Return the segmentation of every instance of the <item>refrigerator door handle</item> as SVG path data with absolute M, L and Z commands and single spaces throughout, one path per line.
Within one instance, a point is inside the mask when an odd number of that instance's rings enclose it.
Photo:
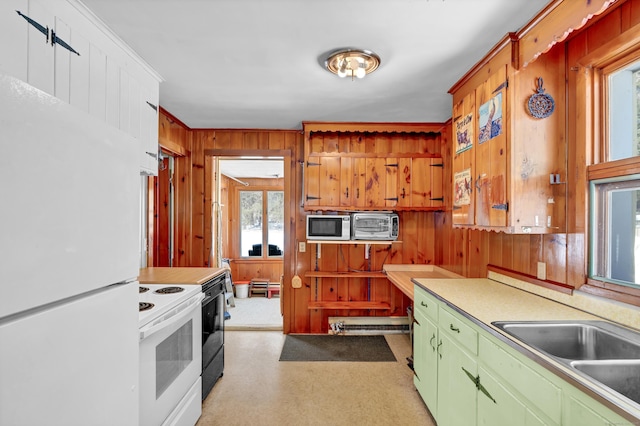
M 201 309 L 201 302 L 205 297 L 204 293 L 199 293 L 199 294 L 186 301 L 168 312 L 158 319 L 139 329 L 140 335 L 140 342 L 164 328 L 180 321 L 191 314 L 195 309 Z

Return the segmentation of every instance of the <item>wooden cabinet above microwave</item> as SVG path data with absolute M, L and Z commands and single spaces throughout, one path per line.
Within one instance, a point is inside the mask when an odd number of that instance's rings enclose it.
M 440 210 L 444 209 L 443 188 L 443 160 L 440 152 L 442 124 L 418 123 L 397 124 L 391 123 L 330 123 L 304 122 L 304 172 L 303 204 L 305 210 L 396 210 Z

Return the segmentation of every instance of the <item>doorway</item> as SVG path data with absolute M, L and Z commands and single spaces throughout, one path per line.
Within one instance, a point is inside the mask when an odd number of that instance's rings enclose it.
M 284 257 L 289 257 L 287 241 L 288 194 L 285 173 L 286 158 L 282 156 L 245 156 L 222 155 L 213 157 L 216 171 L 213 184 L 212 233 L 218 263 L 228 262 L 234 283 L 243 285 L 255 278 L 268 279 L 270 286 L 279 286 L 284 272 Z M 226 328 L 239 330 L 283 330 L 282 307 L 283 295 L 278 292 L 268 293 L 257 287 L 254 292 L 236 292 L 235 306 L 228 309 L 230 317 L 225 323 Z

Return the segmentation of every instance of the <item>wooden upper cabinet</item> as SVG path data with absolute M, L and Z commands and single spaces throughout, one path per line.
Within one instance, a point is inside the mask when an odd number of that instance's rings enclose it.
M 404 124 L 392 123 L 327 123 L 305 122 L 305 156 L 303 201 L 305 210 L 340 210 L 345 211 L 368 210 L 443 210 L 443 164 L 440 151 L 442 123 L 429 124 L 411 123 Z
M 541 234 L 564 232 L 566 224 L 565 206 L 566 200 L 566 148 L 565 131 L 562 125 L 565 113 L 564 52 L 558 45 L 524 68 L 517 70 L 511 60 L 516 57 L 518 39 L 510 33 L 449 91 L 453 96 L 452 130 L 453 140 L 453 206 L 452 219 L 454 226 L 501 231 L 509 233 L 532 233 Z

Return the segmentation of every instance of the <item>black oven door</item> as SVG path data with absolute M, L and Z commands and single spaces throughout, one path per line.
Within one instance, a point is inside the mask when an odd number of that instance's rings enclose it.
M 223 375 L 224 359 L 224 352 L 223 348 L 224 340 L 224 292 L 225 274 L 215 278 L 211 283 L 203 285 L 203 290 L 205 297 L 202 303 L 202 383 L 203 387 L 202 398 L 206 397 L 217 381 Z

